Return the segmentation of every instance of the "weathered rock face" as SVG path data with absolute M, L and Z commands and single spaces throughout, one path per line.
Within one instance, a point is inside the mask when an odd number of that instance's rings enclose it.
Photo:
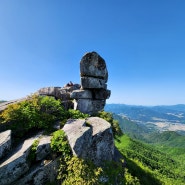
M 57 169 L 59 168 L 59 158 L 58 158 L 53 161 L 51 161 L 47 163 L 44 165 L 38 167 L 34 169 L 30 172 L 14 183 L 14 185 L 42 185 L 49 184 L 49 182 L 55 182 L 57 177 L 58 173 Z
M 50 154 L 51 150 L 50 145 L 51 141 L 49 140 L 51 140 L 51 136 L 43 136 L 39 141 L 39 142 L 36 153 L 36 160 L 38 161 L 42 160 Z
M 92 134 L 92 142 L 91 147 L 88 151 L 88 154 L 89 156 L 96 165 L 100 164 L 104 161 L 112 161 L 114 156 L 114 140 L 112 131 L 110 123 L 103 119 L 98 117 L 91 117 L 87 119 L 86 118 L 86 122 L 92 126 L 93 133 Z
M 85 120 L 69 120 L 65 125 L 63 128 L 67 136 L 70 145 L 74 155 L 78 157 L 80 157 L 84 159 L 89 159 L 93 161 L 98 166 L 102 164 L 105 160 L 109 161 L 113 160 L 114 156 L 114 141 L 111 126 L 107 121 L 98 117 L 91 117 Z
M 11 147 L 11 130 L 6 130 L 8 131 L 2 132 L 0 134 L 0 159 L 3 157 L 10 151 Z
M 88 128 L 84 119 L 79 119 L 77 120 L 68 120 L 68 121 L 63 128 L 63 129 L 66 134 L 70 145 L 73 153 L 73 155 L 83 158 L 87 158 L 87 148 L 89 148 L 91 144 L 92 136 L 92 130 L 89 126 Z
M 86 54 L 85 54 L 81 60 L 80 65 L 80 69 L 81 77 L 85 76 L 89 76 L 97 78 L 104 79 L 106 82 L 108 79 L 108 72 L 106 66 L 106 64 L 103 58 L 95 52 L 90 52 Z
M 103 58 L 95 52 L 92 52 L 85 54 L 82 58 L 80 62 L 81 86 L 81 91 L 76 91 L 73 93 L 71 93 L 71 98 L 73 98 L 77 101 L 75 101 L 74 109 L 77 109 L 84 113 L 90 114 L 92 115 L 103 109 L 105 105 L 105 100 L 109 98 L 111 93 L 111 91 L 107 89 L 108 72 L 106 66 L 106 64 Z
M 8 185 L 15 181 L 16 180 L 22 175 L 26 173 L 29 169 L 29 163 L 27 159 L 28 156 L 30 151 L 31 146 L 34 140 L 38 138 L 38 136 L 34 137 L 24 141 L 24 143 L 17 147 L 19 148 L 15 149 L 15 153 L 14 153 L 6 160 L 1 164 L 0 165 L 0 184 L 3 185 Z

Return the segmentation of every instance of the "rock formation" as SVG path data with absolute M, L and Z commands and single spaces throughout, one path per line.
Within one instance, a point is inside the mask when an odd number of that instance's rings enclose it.
M 107 89 L 108 73 L 105 61 L 104 60 L 100 55 L 95 52 L 89 52 L 83 56 L 80 62 L 80 67 L 81 85 L 77 84 L 74 84 L 71 82 L 65 85 L 63 88 L 59 87 L 49 87 L 41 88 L 38 92 L 39 96 L 40 95 L 54 96 L 57 99 L 61 99 L 62 103 L 66 109 L 73 108 L 76 110 L 80 110 L 81 112 L 86 113 L 92 115 L 96 114 L 98 111 L 103 110 L 104 107 L 107 99 L 110 97 L 111 91 Z
M 42 88 L 36 93 L 39 95 L 52 96 L 56 98 L 56 99 L 60 99 L 65 109 L 73 108 L 73 103 L 71 97 L 70 99 L 70 94 L 75 90 L 80 89 L 81 86 L 79 84 L 75 84 L 69 83 L 67 84 L 63 87 L 48 87 Z
M 95 163 L 93 164 L 100 165 L 105 161 L 109 161 L 113 160 L 114 156 L 114 140 L 110 123 L 109 123 L 103 119 L 98 117 L 90 117 L 85 120 L 83 119 L 74 120 L 70 120 L 67 122 L 63 128 L 66 134 L 73 153 L 73 155 L 85 159 L 89 159 Z
M 51 154 L 50 143 L 51 136 L 46 136 L 40 135 L 43 133 L 40 133 L 36 135 L 35 136 L 25 140 L 24 142 L 19 144 L 16 148 L 13 148 L 13 150 L 9 150 L 9 153 L 3 151 L 3 156 L 6 156 L 0 160 L 0 184 L 3 185 L 8 185 L 12 184 L 21 185 L 43 185 L 47 183 L 55 180 L 57 176 L 57 171 L 59 163 L 59 159 L 57 158 L 51 161 L 50 156 L 49 158 L 50 160 L 46 160 Z M 31 147 L 33 143 L 36 139 L 39 141 L 35 155 L 36 155 L 36 159 L 37 163 L 35 163 L 33 167 L 30 161 L 29 156 L 31 152 Z M 11 131 L 6 131 L 6 134 L 4 131 L 3 135 L 5 136 L 5 134 L 9 136 L 10 132 Z
M 84 113 L 90 114 L 91 115 L 96 114 L 96 113 L 104 108 L 106 101 L 110 96 L 111 91 L 107 90 L 108 72 L 106 66 L 106 64 L 103 58 L 95 52 L 89 52 L 83 56 L 80 62 L 81 87 L 81 89 L 80 90 L 76 90 L 71 93 L 71 98 L 75 99 L 74 108 L 75 109 L 79 110 Z
M 0 133 L 0 185 L 7 185 L 13 184 L 18 185 L 41 185 L 55 180 L 57 175 L 57 170 L 59 166 L 59 159 L 51 155 L 50 143 L 51 136 L 44 136 L 40 133 L 26 140 L 13 149 L 11 147 L 11 130 Z M 52 96 L 58 99 L 60 99 L 65 109 L 73 108 L 87 114 L 93 115 L 104 108 L 107 99 L 110 97 L 111 91 L 107 89 L 108 73 L 104 59 L 95 52 L 84 54 L 80 62 L 81 85 L 70 82 L 63 87 L 48 87 L 42 88 L 35 93 L 42 96 Z M 95 117 L 90 117 L 86 119 L 68 120 L 67 122 L 62 129 L 63 129 L 67 136 L 73 155 L 85 159 L 90 159 L 98 166 L 102 165 L 104 161 L 108 161 L 115 160 L 119 157 L 115 149 L 113 135 L 111 125 L 106 121 L 101 118 Z M 39 143 L 35 155 L 35 162 L 33 166 L 29 160 L 32 145 L 35 139 L 37 139 Z M 25 100 L 31 98 L 31 97 L 21 99 L 7 102 L 0 105 L 0 112 L 4 110 L 10 104 L 17 103 Z M 54 127 L 61 128 L 56 123 L 52 123 Z M 0 127 L 1 132 L 4 128 L 5 127 Z
M 28 156 L 30 151 L 31 146 L 34 140 L 38 138 L 38 136 L 34 136 L 36 137 L 33 137 L 24 141 L 24 143 L 19 145 L 14 151 L 14 153 L 8 157 L 8 159 L 4 161 L 0 164 L 0 183 L 1 185 L 5 185 L 10 184 L 16 180 L 29 170 L 29 167 L 30 165 L 27 159 Z

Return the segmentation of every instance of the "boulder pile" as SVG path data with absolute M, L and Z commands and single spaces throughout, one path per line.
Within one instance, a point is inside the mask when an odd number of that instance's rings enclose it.
M 86 113 L 92 115 L 103 109 L 105 105 L 107 99 L 110 97 L 111 91 L 107 89 L 108 73 L 105 61 L 100 55 L 95 52 L 89 52 L 83 56 L 80 62 L 80 67 L 81 85 L 81 89 L 79 90 L 74 90 L 71 94 L 71 99 L 75 99 L 74 104 L 74 108 L 75 110 L 79 110 L 84 113 Z

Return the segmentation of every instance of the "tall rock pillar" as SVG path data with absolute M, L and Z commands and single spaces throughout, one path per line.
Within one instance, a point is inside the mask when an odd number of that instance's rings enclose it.
M 104 107 L 107 99 L 110 97 L 111 91 L 107 89 L 108 73 L 105 61 L 100 55 L 95 52 L 90 52 L 85 54 L 82 58 L 80 62 L 80 68 L 81 84 L 81 88 L 80 90 L 76 90 L 71 93 L 71 98 L 75 99 L 75 102 L 74 109 L 79 110 L 84 113 L 86 113 L 92 115 L 96 114 L 98 111 L 103 110 Z

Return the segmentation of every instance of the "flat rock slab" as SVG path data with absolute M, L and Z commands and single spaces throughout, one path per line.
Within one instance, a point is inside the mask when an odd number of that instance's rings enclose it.
M 8 185 L 15 181 L 16 180 L 22 175 L 26 173 L 29 169 L 29 164 L 27 160 L 27 158 L 29 154 L 31 146 L 34 140 L 38 138 L 40 136 L 38 135 L 36 136 L 31 138 L 24 141 L 24 143 L 20 145 L 15 149 L 13 154 L 5 161 L 1 164 L 0 165 L 0 184 L 3 185 Z
M 9 152 L 11 148 L 11 130 L 6 130 L 8 131 L 2 132 L 0 134 L 0 159 L 6 155 L 8 151 Z
M 90 90 L 76 90 L 72 92 L 70 96 L 72 99 L 92 99 L 93 98 L 92 93 Z
M 107 89 L 107 85 L 105 80 L 104 79 L 100 79 L 92 77 L 81 77 L 81 85 L 83 89 L 101 89 L 99 88 Z
M 97 113 L 98 111 L 103 110 L 106 101 L 104 100 L 100 100 L 84 99 L 78 99 L 80 100 L 75 100 L 74 103 L 74 108 L 75 110 L 79 110 L 84 113 L 91 115 L 93 115 Z

